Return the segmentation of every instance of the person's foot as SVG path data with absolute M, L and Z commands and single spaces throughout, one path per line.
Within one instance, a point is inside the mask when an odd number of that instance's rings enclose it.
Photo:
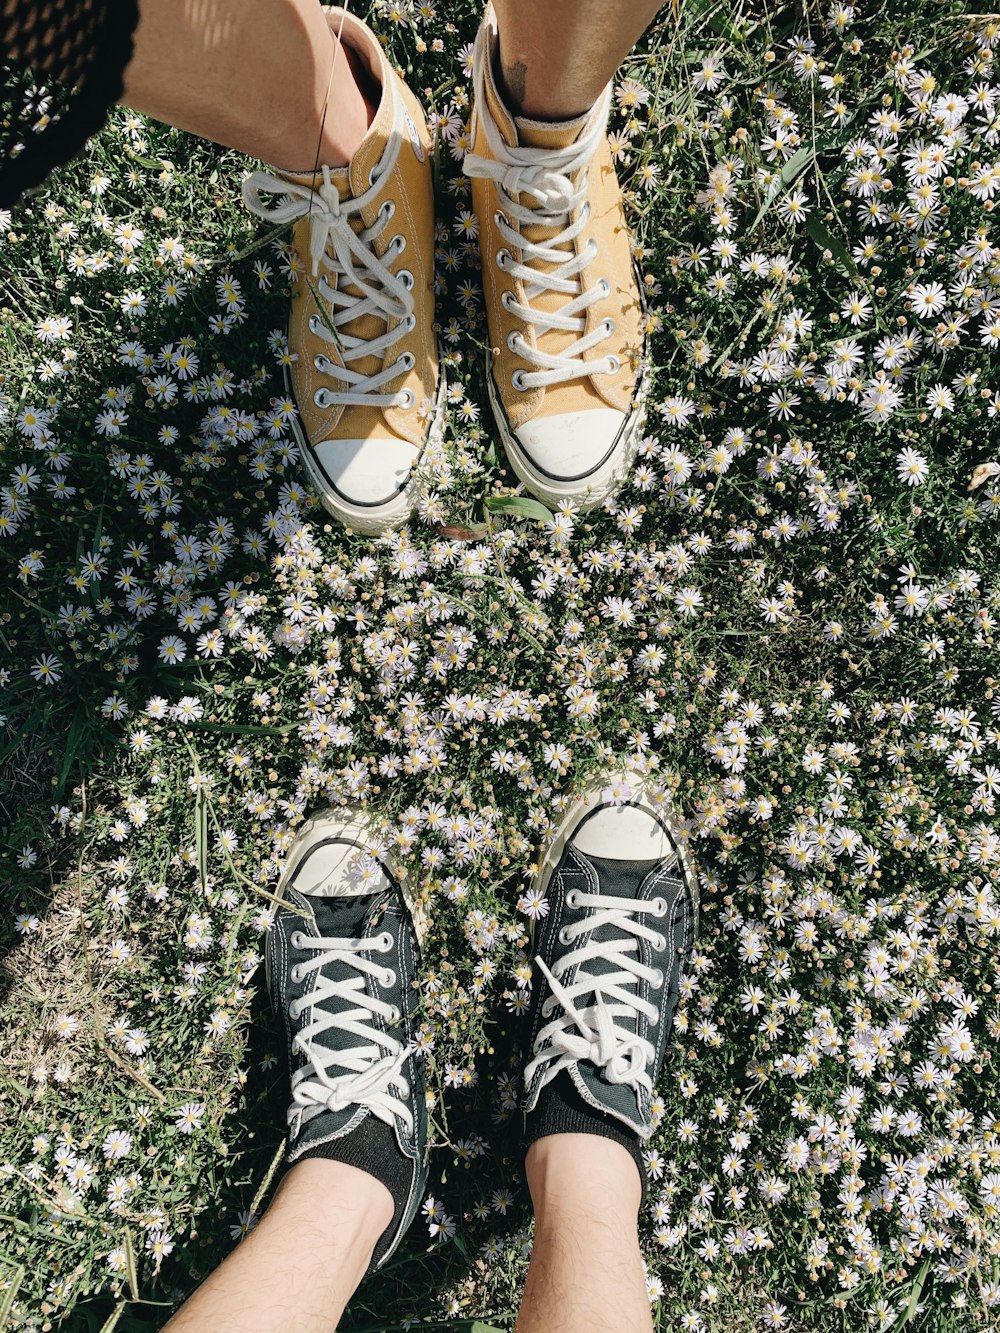
M 552 1132 L 597 1132 L 616 1139 L 631 1150 L 643 1174 L 637 1145 L 653 1132 L 652 1101 L 679 996 L 679 979 L 696 939 L 699 904 L 698 881 L 674 813 L 634 781 L 612 774 L 588 788 L 564 817 L 540 866 L 533 887 L 548 898 L 549 911 L 535 931 L 534 950 L 538 974 L 528 1017 L 528 1063 L 524 1071 L 525 1145 Z
M 291 1075 L 287 1160 L 289 1166 L 307 1157 L 323 1157 L 356 1166 L 382 1180 L 394 1200 L 394 1218 L 376 1246 L 369 1271 L 381 1266 L 394 1250 L 417 1212 L 426 1184 L 427 1113 L 423 1064 L 414 1042 L 416 1027 L 414 990 L 419 944 L 425 929 L 423 915 L 394 877 L 394 868 L 363 810 L 347 808 L 322 812 L 303 825 L 289 851 L 277 894 L 299 911 L 280 907 L 266 940 L 266 981 L 276 1010 L 282 1015 Z
M 445 423 L 444 384 L 433 326 L 434 211 L 431 142 L 420 104 L 387 61 L 377 38 L 362 21 L 337 9 L 326 9 L 331 26 L 363 64 L 380 94 L 372 125 L 347 166 L 310 173 L 252 173 L 243 184 L 244 201 L 253 213 L 275 222 L 296 222 L 293 244 L 305 268 L 295 283 L 288 334 L 289 349 L 296 358 L 287 375 L 299 415 L 295 424 L 304 470 L 331 514 L 359 533 L 378 534 L 402 526 L 415 508 L 418 486 L 415 470 L 428 443 L 441 439 Z M 274 209 L 262 204 L 262 191 L 285 197 Z
M 490 344 L 487 384 L 496 425 L 516 475 L 533 494 L 553 505 L 570 498 L 582 509 L 594 507 L 618 489 L 634 460 L 644 423 L 647 381 L 641 289 L 635 271 L 619 187 L 606 134 L 611 86 L 590 113 L 568 122 L 550 123 L 515 116 L 504 103 L 500 90 L 497 27 L 489 6 L 475 44 L 473 144 L 463 169 L 473 182 Z

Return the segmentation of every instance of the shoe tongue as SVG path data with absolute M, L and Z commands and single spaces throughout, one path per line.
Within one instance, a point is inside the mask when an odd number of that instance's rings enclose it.
M 280 176 L 292 183 L 318 191 L 324 184 L 323 171 L 298 173 L 283 171 Z M 330 180 L 337 190 L 339 197 L 342 202 L 351 197 L 351 187 L 349 177 L 349 171 L 347 167 L 329 168 Z
M 557 149 L 566 148 L 575 143 L 589 120 L 589 112 L 574 119 L 557 122 L 542 121 L 520 116 L 513 118 L 520 146 L 548 149 Z

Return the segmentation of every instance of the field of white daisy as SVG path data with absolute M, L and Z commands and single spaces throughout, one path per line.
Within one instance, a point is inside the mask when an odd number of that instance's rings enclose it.
M 519 492 L 490 436 L 481 361 L 486 329 L 466 178 L 474 0 L 379 0 L 362 7 L 427 107 L 439 157 L 438 306 L 451 390 L 449 432 L 427 464 L 419 516 L 398 535 L 367 541 L 329 522 L 301 478 L 283 377 L 287 291 L 303 268 L 283 232 L 263 229 L 238 200 L 248 161 L 119 109 L 85 155 L 0 223 L 0 867 L 0 1328 L 153 1331 L 262 1213 L 282 1151 L 286 1094 L 282 1039 L 266 998 L 262 958 L 284 852 L 308 812 L 347 800 L 367 802 L 434 917 L 421 983 L 433 1140 L 430 1195 L 400 1250 L 350 1307 L 348 1331 L 511 1329 L 532 1235 L 517 1146 L 521 1019 L 533 981 L 528 928 L 549 906 L 528 890 L 538 847 L 575 791 L 613 756 L 672 799 L 686 819 L 701 878 L 702 932 L 682 993 L 645 1164 L 651 1184 L 641 1230 L 656 1329 L 690 1333 L 985 1332 L 1000 1321 L 1000 901 L 1000 373 L 1000 21 L 955 0 L 770 5 L 757 0 L 686 0 L 665 9 L 620 73 L 610 128 L 649 301 L 655 404 L 630 482 L 600 512 L 546 512 Z

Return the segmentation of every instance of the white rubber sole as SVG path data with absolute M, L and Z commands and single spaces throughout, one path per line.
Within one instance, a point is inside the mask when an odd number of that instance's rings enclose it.
M 582 512 L 598 507 L 609 496 L 618 491 L 632 469 L 647 420 L 648 372 L 644 371 L 633 400 L 635 405 L 622 429 L 617 447 L 609 455 L 604 464 L 593 472 L 575 480 L 560 481 L 541 472 L 536 468 L 508 424 L 504 410 L 497 394 L 488 351 L 487 356 L 486 379 L 492 412 L 508 459 L 517 477 L 535 497 L 555 508 L 563 500 L 573 500 Z
M 637 781 L 634 775 L 613 771 L 595 779 L 583 791 L 578 800 L 565 814 L 556 828 L 556 832 L 540 863 L 538 872 L 531 886 L 547 895 L 551 878 L 561 861 L 567 845 L 572 842 L 579 827 L 588 815 L 605 804 L 604 793 L 614 780 L 621 778 L 628 783 L 633 792 L 627 805 L 634 805 L 666 825 L 672 832 L 676 822 L 672 806 L 663 807 L 652 803 L 647 786 Z M 678 870 L 691 892 L 694 907 L 695 939 L 698 933 L 700 902 L 698 878 L 693 861 L 683 839 L 671 834 L 678 853 Z M 631 853 L 629 847 L 616 848 L 619 857 L 628 858 Z M 533 944 L 536 923 L 532 922 L 531 935 Z
M 289 850 L 275 895 L 281 898 L 306 856 L 327 839 L 355 843 L 362 853 L 380 839 L 381 831 L 364 808 L 354 804 L 320 811 L 301 825 Z M 387 849 L 376 858 L 392 872 L 393 881 L 400 889 L 412 919 L 418 942 L 422 951 L 429 928 L 429 916 L 425 905 L 414 896 L 413 889 L 391 851 Z M 333 882 L 323 897 L 347 897 L 373 891 L 364 886 L 349 885 L 342 880 Z
M 325 509 L 342 524 L 363 535 L 375 536 L 399 529 L 410 519 L 416 507 L 421 489 L 417 474 L 428 448 L 442 443 L 447 420 L 445 375 L 441 369 L 434 415 L 421 452 L 414 463 L 407 485 L 382 505 L 355 505 L 331 490 L 330 485 L 315 459 L 312 446 L 302 427 L 300 416 L 293 419 L 293 433 L 299 448 L 303 471 L 312 487 L 319 495 Z M 285 372 L 286 392 L 295 401 L 287 366 Z

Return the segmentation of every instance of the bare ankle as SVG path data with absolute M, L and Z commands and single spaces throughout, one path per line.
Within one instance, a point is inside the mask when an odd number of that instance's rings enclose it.
M 547 1135 L 535 1141 L 528 1150 L 525 1161 L 526 1175 L 536 1215 L 541 1221 L 551 1214 L 568 1211 L 577 1212 L 588 1207 L 591 1201 L 600 1213 L 630 1227 L 636 1226 L 642 1195 L 642 1186 L 633 1160 L 626 1148 L 614 1141 L 592 1134 L 566 1134 Z

